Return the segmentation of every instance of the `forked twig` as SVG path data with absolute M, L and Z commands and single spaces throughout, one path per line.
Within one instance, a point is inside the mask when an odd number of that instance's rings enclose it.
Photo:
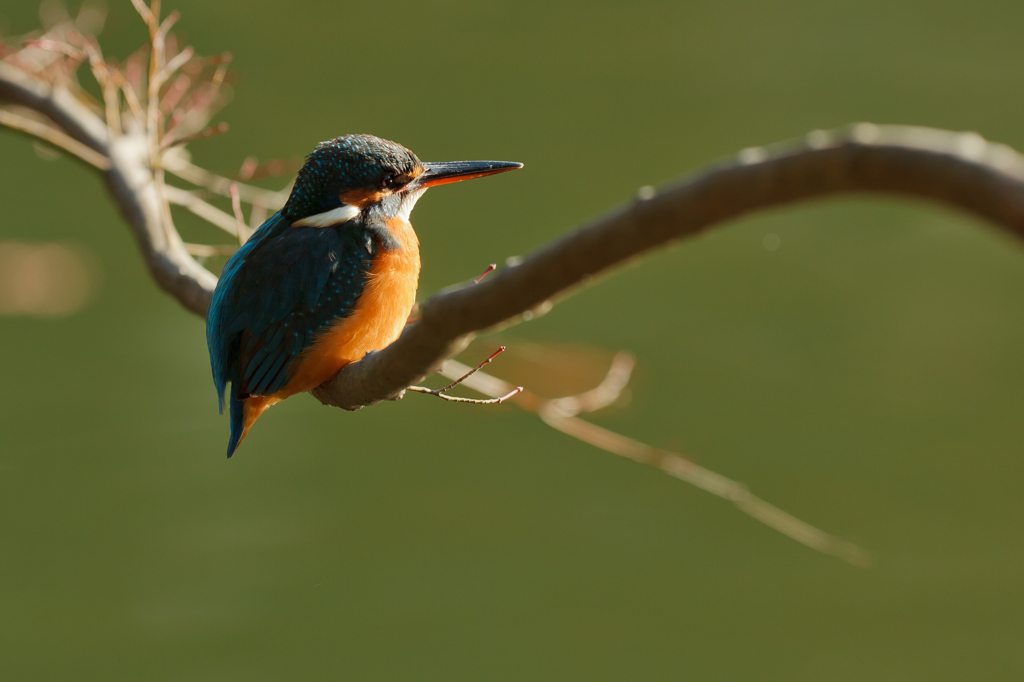
M 453 402 L 483 405 L 498 404 L 502 403 L 523 391 L 523 387 L 513 387 L 509 386 L 510 390 L 486 400 L 456 397 L 445 395 L 448 391 L 460 385 L 482 369 L 507 348 L 501 345 L 496 351 L 474 368 L 463 366 L 467 371 L 461 376 L 455 378 L 453 382 L 440 389 L 431 389 L 420 386 L 411 386 L 406 390 L 415 392 L 433 395 L 447 401 Z
M 616 355 L 604 380 L 595 389 L 573 396 L 548 400 L 524 391 L 512 402 L 525 410 L 537 414 L 548 425 L 572 437 L 609 452 L 653 467 L 731 502 L 744 513 L 812 549 L 838 558 L 852 565 L 865 568 L 874 564 L 868 551 L 848 541 L 831 535 L 799 519 L 752 494 L 745 485 L 700 466 L 678 454 L 658 449 L 608 430 L 578 418 L 577 414 L 596 411 L 615 402 L 628 382 L 635 363 L 632 354 L 621 352 Z M 507 392 L 511 385 L 493 376 L 474 370 L 465 373 L 469 367 L 452 359 L 442 365 L 441 373 L 448 377 L 460 376 L 459 382 L 485 395 L 496 396 Z

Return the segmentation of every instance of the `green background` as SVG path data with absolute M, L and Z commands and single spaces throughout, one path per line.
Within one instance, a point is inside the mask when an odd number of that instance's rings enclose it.
M 512 407 L 474 409 L 419 396 L 349 414 L 298 396 L 265 415 L 234 459 L 224 460 L 228 421 L 217 415 L 201 321 L 155 289 L 99 180 L 71 161 L 44 162 L 23 138 L 0 132 L 0 240 L 73 241 L 98 254 L 104 287 L 90 308 L 65 319 L 0 318 L 0 678 L 11 680 L 738 680 L 1016 680 L 1024 677 L 1024 504 L 1022 500 L 1024 255 L 1019 244 L 970 217 L 918 203 L 855 196 L 759 215 L 650 257 L 506 334 L 507 340 L 631 349 L 642 363 L 627 406 L 592 417 L 603 426 L 689 455 L 806 521 L 868 547 L 878 562 L 866 571 L 815 553 L 678 480 L 571 440 Z M 232 132 L 192 147 L 199 163 L 228 174 L 247 156 L 296 157 L 339 133 L 369 132 L 404 143 L 425 159 L 496 158 L 523 161 L 524 171 L 429 193 L 413 214 L 423 247 L 421 296 L 537 246 L 628 198 L 642 185 L 666 182 L 738 150 L 860 120 L 968 129 L 1024 150 L 1024 4 L 1014 1 L 867 1 L 511 3 L 174 0 L 185 36 L 204 54 L 233 51 L 239 78 L 233 103 L 220 115 Z M 123 58 L 145 37 L 127 1 L 115 0 L 105 34 L 106 50 Z M 34 2 L 6 0 L 0 8 L 6 30 L 19 34 L 36 26 Z M 775 252 L 761 246 L 769 232 L 782 238 Z

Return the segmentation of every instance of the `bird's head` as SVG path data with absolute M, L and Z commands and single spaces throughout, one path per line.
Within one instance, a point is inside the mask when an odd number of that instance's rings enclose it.
M 301 168 L 283 213 L 293 226 L 329 227 L 358 218 L 367 223 L 383 223 L 397 218 L 406 221 L 418 198 L 430 187 L 503 172 L 522 167 L 521 163 L 493 161 L 422 162 L 411 151 L 396 143 L 369 135 L 349 135 L 320 143 Z

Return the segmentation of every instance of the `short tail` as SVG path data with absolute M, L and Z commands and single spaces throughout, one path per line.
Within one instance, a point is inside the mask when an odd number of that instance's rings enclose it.
M 258 417 L 270 406 L 279 402 L 280 398 L 260 396 L 250 396 L 239 400 L 235 394 L 232 385 L 232 391 L 230 401 L 230 425 L 231 431 L 227 451 L 227 457 L 231 458 L 246 436 Z
M 244 438 L 248 430 L 245 426 L 245 399 L 239 400 L 236 396 L 234 390 L 234 385 L 230 395 L 230 436 L 227 451 L 227 458 L 231 457 Z

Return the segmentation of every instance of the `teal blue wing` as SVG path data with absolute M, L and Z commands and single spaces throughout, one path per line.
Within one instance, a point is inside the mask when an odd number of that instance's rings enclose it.
M 325 329 L 350 314 L 363 290 L 377 248 L 368 230 L 357 227 L 316 228 L 308 227 L 293 228 L 276 214 L 229 260 L 224 269 L 213 298 L 207 322 L 207 335 L 215 384 L 222 403 L 227 382 L 232 382 L 232 401 L 240 401 L 251 395 L 270 395 L 286 385 L 290 363 Z

